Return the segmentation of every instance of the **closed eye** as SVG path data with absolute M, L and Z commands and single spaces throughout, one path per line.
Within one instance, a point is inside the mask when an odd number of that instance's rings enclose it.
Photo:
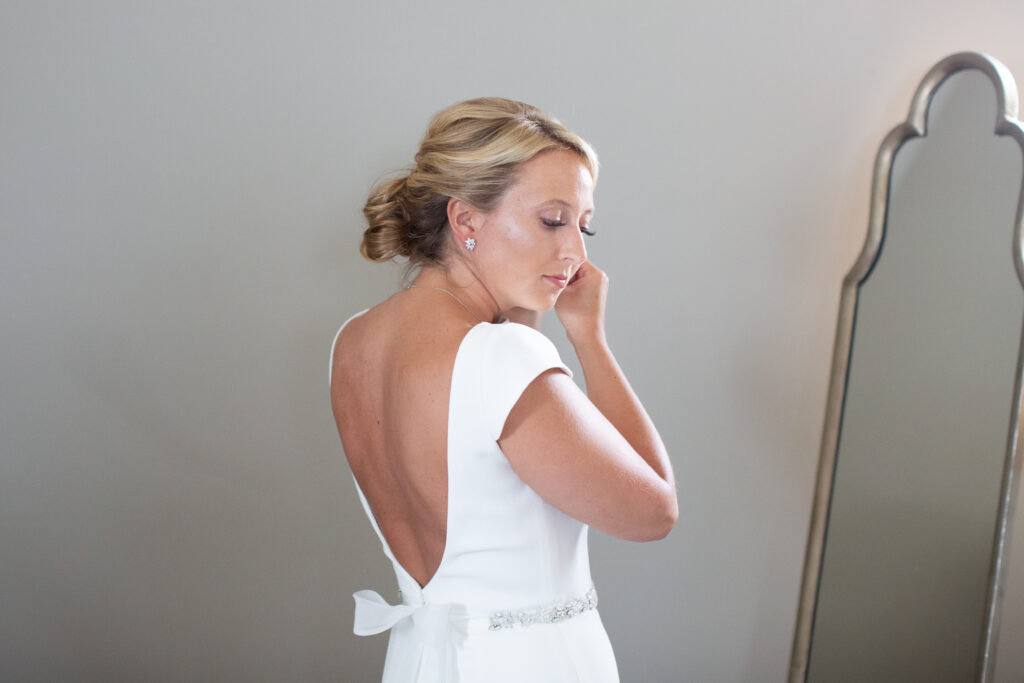
M 566 223 L 557 221 L 541 220 L 547 227 L 552 228 L 560 227 L 566 225 Z M 596 231 L 591 230 L 588 226 L 581 226 L 580 231 L 587 236 L 591 236 L 596 235 Z

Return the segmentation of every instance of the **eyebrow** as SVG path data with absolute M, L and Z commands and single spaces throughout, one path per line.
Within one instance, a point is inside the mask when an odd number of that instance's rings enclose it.
M 559 204 L 567 208 L 573 208 L 573 205 L 566 201 L 561 199 L 552 199 L 542 203 L 541 206 L 552 204 Z M 594 208 L 590 208 L 583 212 L 585 214 L 594 212 Z

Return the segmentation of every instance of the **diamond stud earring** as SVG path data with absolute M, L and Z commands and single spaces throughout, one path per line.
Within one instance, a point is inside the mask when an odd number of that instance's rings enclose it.
M 471 237 L 467 237 L 465 241 L 465 245 L 468 251 L 472 251 L 475 249 L 476 243 L 475 239 Z

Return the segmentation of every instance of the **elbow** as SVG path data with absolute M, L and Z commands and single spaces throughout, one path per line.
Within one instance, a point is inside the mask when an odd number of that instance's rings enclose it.
M 673 528 L 678 518 L 678 505 L 673 505 L 671 510 L 667 512 L 652 524 L 648 534 L 640 540 L 644 542 L 656 541 L 665 539 Z
M 679 514 L 678 505 L 673 495 L 673 503 L 671 511 L 666 516 L 663 523 L 660 535 L 657 536 L 651 540 L 660 540 L 666 537 L 676 524 Z
M 636 529 L 636 533 L 630 540 L 641 542 L 648 542 L 661 540 L 668 536 L 678 519 L 679 514 L 677 497 L 674 487 L 667 486 L 665 491 L 654 501 L 652 501 L 648 509 L 647 519 L 641 528 Z

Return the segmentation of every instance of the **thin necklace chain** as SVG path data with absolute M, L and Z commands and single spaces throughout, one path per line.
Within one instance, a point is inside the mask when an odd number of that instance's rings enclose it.
M 479 322 L 483 322 L 473 311 L 454 294 L 448 290 L 436 287 L 411 284 L 406 288 L 408 289 L 415 288 L 430 289 L 444 293 L 450 296 L 457 302 Z

